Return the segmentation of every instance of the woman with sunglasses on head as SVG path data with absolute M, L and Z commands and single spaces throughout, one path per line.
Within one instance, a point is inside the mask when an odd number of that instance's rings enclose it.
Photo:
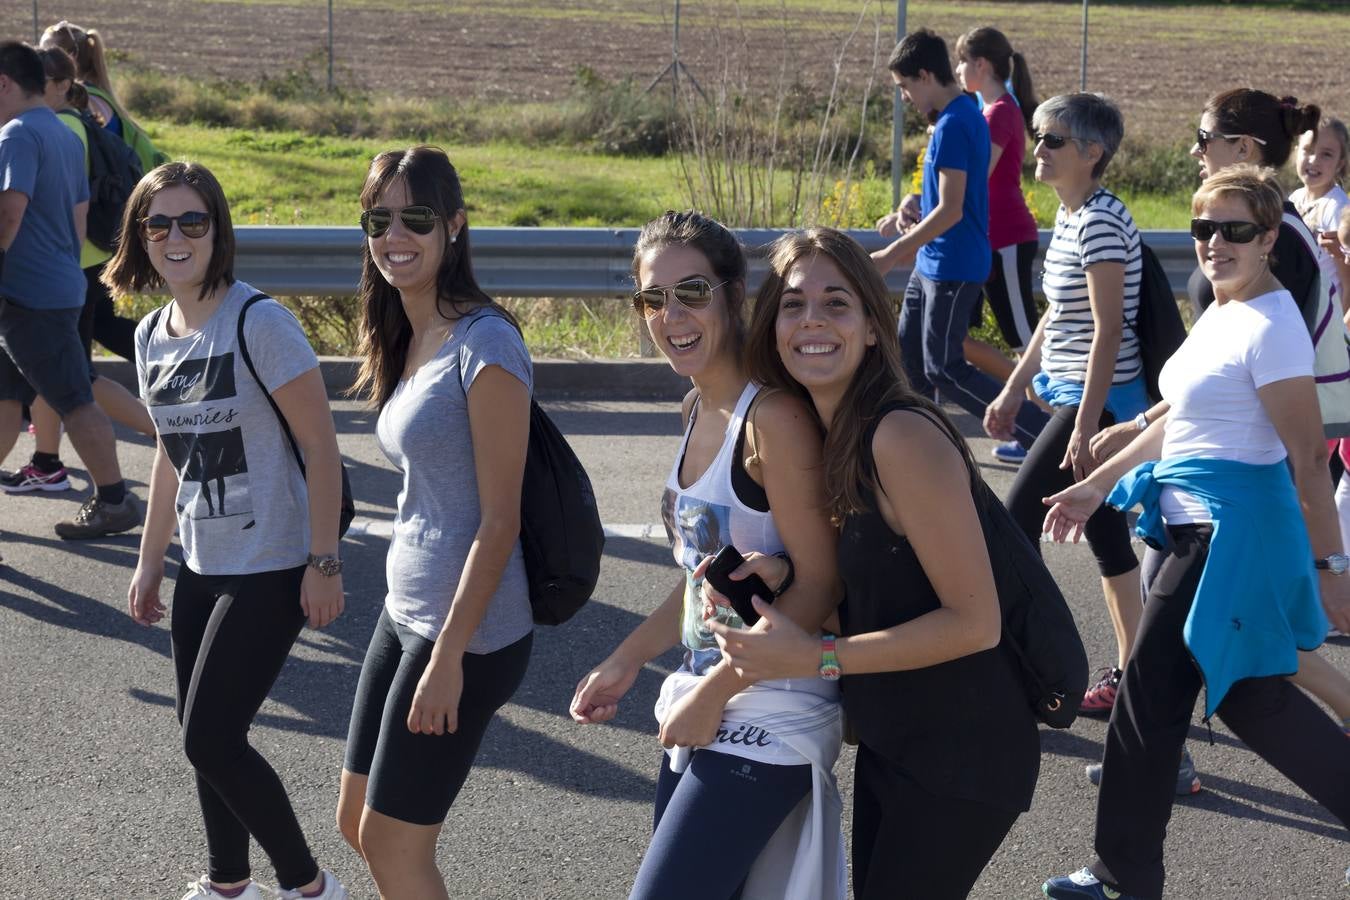
M 1124 134 L 1123 120 L 1116 105 L 1099 94 L 1079 93 L 1053 97 L 1036 108 L 1036 179 L 1052 186 L 1061 202 L 1045 259 L 1043 285 L 1049 306 L 1006 386 L 985 413 L 984 426 L 992 437 L 1010 439 L 1012 424 L 1029 386 L 1056 411 L 1031 447 L 1007 497 L 1007 507 L 1038 548 L 1044 514 L 1040 499 L 1090 474 L 1096 466 L 1088 447 L 1098 431 L 1120 422 L 1131 422 L 1148 407 L 1136 325 L 1142 268 L 1140 235 L 1125 205 L 1099 183 Z M 1139 570 L 1124 514 L 1104 508 L 1086 528 L 1116 637 L 1117 658 L 1088 689 L 1079 711 L 1085 714 L 1109 715 L 1119 677 L 1129 655 L 1139 616 Z
M 363 858 L 385 900 L 427 900 L 449 897 L 435 858 L 437 839 L 493 717 L 523 682 L 531 651 L 533 623 L 519 535 L 522 482 L 529 431 L 532 364 L 515 320 L 480 288 L 473 273 L 465 199 L 457 172 L 442 149 L 421 146 L 378 154 L 372 162 L 362 191 L 361 366 L 353 391 L 379 410 L 375 437 L 403 478 L 386 564 L 387 594 L 364 661 L 353 707 L 337 814 L 341 834 Z
M 1078 536 L 1104 500 L 1123 511 L 1142 502 L 1140 529 L 1167 554 L 1152 585 L 1107 735 L 1096 821 L 1096 860 L 1083 871 L 1049 880 L 1043 889 L 1050 898 L 1162 897 L 1164 879 L 1163 844 L 1173 798 L 1174 763 L 1188 729 L 1195 700 L 1204 692 L 1206 720 L 1216 711 L 1233 733 L 1343 822 L 1350 825 L 1350 759 L 1340 727 L 1283 677 L 1299 667 L 1299 652 L 1322 643 L 1329 619 L 1340 629 L 1350 628 L 1350 579 L 1326 472 L 1328 452 L 1322 433 L 1313 373 L 1314 349 L 1294 299 L 1270 270 L 1285 203 L 1273 172 L 1243 164 L 1209 176 L 1192 201 L 1195 254 L 1216 296 L 1163 371 L 1159 382 L 1170 409 L 1086 480 L 1047 499 L 1046 529 L 1056 541 Z
M 703 581 L 709 558 L 730 544 L 752 561 L 730 574 L 733 581 L 782 562 L 768 554 L 784 553 L 794 564 L 766 582 L 776 608 L 811 630 L 818 629 L 839 601 L 833 534 L 824 497 L 820 433 L 805 403 L 784 392 L 767 392 L 746 373 L 744 328 L 745 256 L 737 239 L 720 224 L 696 212 L 669 212 L 644 226 L 633 257 L 634 304 L 654 343 L 676 372 L 694 383 L 683 404 L 684 438 L 666 483 L 661 511 L 682 575 L 665 600 L 601 664 L 581 679 L 570 707 L 574 720 L 587 725 L 612 720 L 643 665 L 682 643 L 684 661 L 663 683 L 656 709 L 664 755 L 657 783 L 653 836 L 629 898 L 746 897 L 841 900 L 846 892 L 839 798 L 831 770 L 840 748 L 842 729 L 835 684 L 813 676 L 747 685 L 723 662 L 704 613 L 742 629 L 746 623 Z
M 1016 664 L 1001 642 L 1002 621 L 992 566 L 972 488 L 975 466 L 963 438 L 937 406 L 909 387 L 900 356 L 895 313 L 882 280 L 865 251 L 844 233 L 822 228 L 786 235 L 770 248 L 771 273 L 757 296 L 747 354 L 753 376 L 807 401 L 826 430 L 823 470 L 845 595 L 839 610 L 840 637 L 791 621 L 775 606 L 755 605 L 767 623 L 747 632 L 711 625 L 728 660 L 745 678 L 839 679 L 843 703 L 858 742 L 854 782 L 852 857 L 854 895 L 861 900 L 965 898 L 1021 812 L 1030 806 L 1039 767 L 1039 737 Z M 780 574 L 769 569 L 771 558 L 761 570 L 769 583 Z
M 343 611 L 341 563 L 337 556 L 341 469 L 335 430 L 317 359 L 294 315 L 233 276 L 234 234 L 225 195 L 213 173 L 196 163 L 170 163 L 147 174 L 127 201 L 120 246 L 102 276 L 113 292 L 167 291 L 173 300 L 143 320 L 135 333 L 139 389 L 154 421 L 158 439 L 137 566 L 128 594 L 131 616 L 149 626 L 166 614 L 159 592 L 165 572 L 164 559 L 176 526 L 184 553 L 174 587 L 171 630 L 184 751 L 194 768 L 209 852 L 209 872 L 191 887 L 183 900 L 262 899 L 250 876 L 249 839 L 256 840 L 273 863 L 282 898 L 346 899 L 342 884 L 317 866 L 278 774 L 248 741 L 248 731 L 305 623 L 321 629 Z M 302 476 L 279 416 L 283 416 L 308 466 Z

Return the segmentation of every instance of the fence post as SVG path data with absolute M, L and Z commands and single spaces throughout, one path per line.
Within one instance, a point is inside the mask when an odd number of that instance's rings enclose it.
M 893 93 L 892 154 L 892 197 L 891 212 L 898 208 L 901 197 L 901 186 L 903 177 L 902 164 L 903 99 L 900 88 L 896 86 Z M 897 0 L 897 15 L 896 38 L 897 43 L 904 38 L 906 25 L 907 0 Z
M 33 0 L 33 43 L 35 46 L 40 42 L 38 0 Z
M 1089 0 L 1083 0 L 1082 9 L 1081 61 L 1080 66 L 1080 91 L 1087 91 L 1087 85 L 1089 18 Z
M 330 93 L 334 88 L 334 37 L 333 4 L 334 0 L 328 0 L 328 55 L 327 88 Z

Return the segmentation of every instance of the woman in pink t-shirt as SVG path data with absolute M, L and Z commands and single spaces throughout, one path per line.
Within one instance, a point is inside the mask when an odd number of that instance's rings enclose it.
M 1038 247 L 1038 229 L 1022 193 L 1021 175 L 1031 117 L 1038 103 L 1024 57 L 1013 49 L 1006 36 L 992 27 L 979 27 L 966 32 L 956 41 L 957 75 L 965 90 L 979 94 L 991 137 L 989 173 L 989 234 L 993 259 L 985 294 L 1006 344 L 1018 354 L 1026 346 L 1039 319 L 1032 292 L 1032 266 Z M 966 356 L 978 368 L 1004 381 L 1011 374 L 1012 363 L 994 348 L 969 337 L 965 343 Z M 1026 451 L 1015 442 L 995 448 L 995 456 L 1006 462 L 1020 462 Z M 982 308 L 976 307 L 971 326 L 979 325 Z

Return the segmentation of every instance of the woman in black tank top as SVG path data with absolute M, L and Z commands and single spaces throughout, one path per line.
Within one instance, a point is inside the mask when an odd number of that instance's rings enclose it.
M 965 898 L 1022 810 L 1029 808 L 1039 768 L 1039 736 L 1014 663 L 1001 645 L 1001 617 L 993 574 L 970 484 L 968 448 L 940 409 L 908 388 L 901 364 L 894 313 L 881 278 L 862 248 L 844 234 L 826 228 L 782 237 L 770 250 L 771 272 L 756 301 L 747 351 L 754 378 L 808 398 L 825 428 L 825 481 L 834 519 L 841 529 L 838 560 L 847 595 L 840 609 L 840 638 L 808 634 L 765 604 L 758 607 L 772 625 L 767 631 L 735 632 L 713 625 L 734 668 L 751 678 L 840 676 L 844 708 L 859 740 L 853 818 L 853 878 L 857 898 Z

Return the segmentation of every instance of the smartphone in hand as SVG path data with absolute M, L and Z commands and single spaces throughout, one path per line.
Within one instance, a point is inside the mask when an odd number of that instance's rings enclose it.
M 753 607 L 750 597 L 757 596 L 766 603 L 773 603 L 774 594 L 757 574 L 752 574 L 742 580 L 734 580 L 729 577 L 731 572 L 744 563 L 744 557 L 733 545 L 727 544 L 717 553 L 705 573 L 705 580 L 720 593 L 727 597 L 732 607 L 748 627 L 754 625 L 760 617 Z

